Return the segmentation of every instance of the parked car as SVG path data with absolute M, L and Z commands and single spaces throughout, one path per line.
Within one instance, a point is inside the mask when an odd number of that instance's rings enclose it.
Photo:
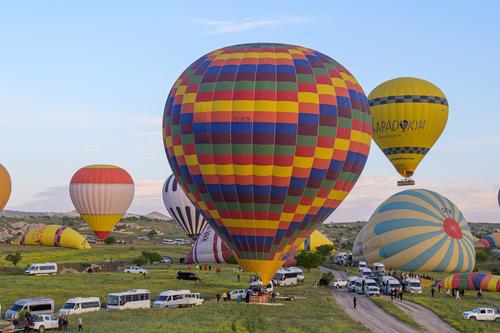
M 348 276 L 347 287 L 348 291 L 351 292 L 355 292 L 356 285 L 355 283 L 357 279 L 361 279 L 357 276 L 350 276 L 349 278 Z
M 30 326 L 30 328 L 40 332 L 45 332 L 45 330 L 54 329 L 58 329 L 58 319 L 56 316 L 52 315 L 33 315 L 32 318 L 33 323 Z
M 343 279 L 342 279 L 337 278 L 333 280 L 332 288 L 342 288 L 347 287 L 347 281 Z
M 196 274 L 192 272 L 188 272 L 178 271 L 177 273 L 177 277 L 175 277 L 179 280 L 192 280 L 196 281 L 197 280 L 201 280 L 201 278 L 196 275 Z
M 476 308 L 470 311 L 463 312 L 462 317 L 463 318 L 469 320 L 475 320 L 496 321 L 500 321 L 500 314 L 497 309 L 489 308 Z
M 189 290 L 168 290 L 160 293 L 160 294 L 153 304 L 153 308 L 165 308 L 188 307 L 196 305 L 201 305 L 204 300 L 199 293 L 193 293 Z
M 57 264 L 53 262 L 48 262 L 50 263 L 39 263 L 31 264 L 29 268 L 23 273 L 26 275 L 36 276 L 45 275 L 52 275 L 57 274 L 58 270 L 58 268 Z
M 380 296 L 380 290 L 375 280 L 371 279 L 364 279 L 363 294 L 365 294 L 368 296 L 370 296 L 375 295 Z
M 358 271 L 360 271 L 360 273 L 363 269 L 367 268 L 367 264 L 366 261 L 359 261 L 358 266 Z
M 185 244 L 185 240 L 183 239 L 176 239 L 174 240 L 175 244 L 179 245 L 183 245 Z
M 247 294 L 247 290 L 245 289 L 238 289 L 234 290 L 229 293 L 230 299 L 230 300 L 234 301 L 239 299 L 238 298 L 240 295 L 242 299 L 245 299 Z
M 136 238 L 139 240 L 147 241 L 151 239 L 147 236 L 140 236 Z
M 171 239 L 163 239 L 162 242 L 164 244 L 169 244 L 171 245 L 175 244 L 175 241 Z
M 34 315 L 41 314 L 54 314 L 54 300 L 50 298 L 37 297 L 39 298 L 20 299 L 15 303 L 6 311 L 5 315 L 5 319 L 9 321 L 16 319 L 21 311 L 28 312 Z
M 167 256 L 163 256 L 161 260 L 161 264 L 162 263 L 168 264 L 173 262 L 173 259 L 171 257 Z
M 144 268 L 137 266 L 129 266 L 124 269 L 124 273 L 128 273 L 143 274 L 147 274 L 148 272 L 148 270 Z

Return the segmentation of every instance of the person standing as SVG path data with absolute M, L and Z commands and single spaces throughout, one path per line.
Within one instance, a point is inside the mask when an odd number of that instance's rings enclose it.
M 63 327 L 63 317 L 61 316 L 59 316 L 58 321 L 58 330 L 61 331 Z
M 68 326 L 69 322 L 67 317 L 65 315 L 63 318 L 63 331 L 67 331 L 68 330 Z
M 81 317 L 78 317 L 78 331 L 83 331 L 83 323 Z
M 221 297 L 223 297 L 223 301 L 226 302 L 227 300 L 227 293 L 225 292 L 223 292 L 223 296 Z
M 353 306 L 355 310 L 357 305 L 357 300 L 356 296 L 353 296 Z
M 237 282 L 240 282 L 240 278 L 241 278 L 239 273 L 238 275 L 237 273 Z
M 455 296 L 456 300 L 459 300 L 460 298 L 460 294 L 458 288 L 455 292 Z
M 403 291 L 401 288 L 399 295 L 401 303 L 403 300 Z
M 392 302 L 394 298 L 394 289 L 392 289 L 390 293 L 391 299 Z
M 483 293 L 481 288 L 480 288 L 477 294 L 478 296 L 478 298 L 482 299 L 483 297 Z
M 435 296 L 435 288 L 433 285 L 431 288 L 431 294 L 434 299 Z
M 217 302 L 219 302 L 221 297 L 220 293 L 217 293 L 216 296 Z

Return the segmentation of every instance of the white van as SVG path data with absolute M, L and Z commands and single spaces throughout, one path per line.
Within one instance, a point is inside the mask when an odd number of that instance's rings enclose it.
M 57 274 L 58 270 L 57 264 L 53 262 L 49 262 L 51 263 L 38 263 L 30 265 L 30 267 L 23 273 L 26 275 L 38 276 L 41 275 L 52 275 Z
M 380 295 L 380 291 L 378 285 L 376 281 L 372 279 L 364 279 L 364 282 L 363 293 L 367 295 L 367 296 L 376 295 Z
M 249 289 L 254 290 L 263 286 L 263 285 L 262 281 L 258 280 L 259 281 L 255 281 L 251 282 L 250 287 Z M 271 280 L 265 289 L 267 293 L 270 293 L 274 291 L 273 282 L 272 280 Z
M 347 253 L 343 252 L 339 252 L 341 253 L 337 253 L 335 257 L 335 263 L 338 265 L 343 265 L 346 257 L 347 255 Z
M 364 279 L 359 277 L 357 277 L 354 281 L 354 292 L 356 292 L 358 294 L 363 294 L 364 290 L 363 289 L 364 285 L 363 283 Z
M 413 294 L 421 294 L 422 292 L 422 287 L 419 279 L 415 278 L 409 278 L 405 280 L 405 291 L 410 293 Z
M 160 293 L 160 294 L 153 304 L 153 308 L 173 308 L 180 307 L 197 305 L 201 305 L 204 300 L 199 293 L 193 293 L 189 290 L 168 290 Z
M 347 288 L 349 292 L 355 292 L 355 281 L 360 278 L 357 276 L 349 276 L 347 280 Z
M 371 276 L 373 273 L 371 269 L 369 268 L 363 268 L 361 271 L 361 275 L 364 277 Z
M 291 272 L 296 272 L 297 274 L 297 278 L 298 282 L 303 282 L 304 280 L 305 279 L 303 270 L 297 267 L 288 267 L 287 270 Z
M 11 321 L 18 317 L 19 312 L 23 311 L 25 312 L 29 312 L 34 315 L 43 314 L 53 314 L 55 309 L 54 304 L 54 299 L 48 298 L 38 297 L 40 298 L 20 299 L 15 303 L 6 311 L 5 316 L 5 320 Z
M 107 295 L 107 309 L 129 309 L 144 308 L 146 309 L 151 307 L 150 298 L 150 294 L 149 290 L 143 289 L 137 289 L 128 291 L 125 292 L 111 293 Z
M 362 271 L 365 268 L 367 268 L 367 264 L 366 261 L 359 261 L 358 266 L 358 271 Z
M 60 315 L 65 315 L 78 314 L 90 312 L 99 311 L 101 307 L 101 305 L 99 297 L 90 297 L 86 298 L 82 297 L 76 297 L 68 300 L 66 302 L 63 306 L 59 311 Z
M 275 274 L 273 278 L 273 282 L 275 285 L 282 286 L 286 286 L 295 285 L 299 282 L 297 277 L 298 273 L 294 271 L 290 271 L 286 269 L 279 269 Z
M 377 274 L 385 274 L 385 265 L 381 263 L 374 263 L 372 267 L 372 271 Z
M 382 280 L 381 288 L 383 293 L 389 295 L 393 292 L 394 289 L 397 289 L 401 287 L 401 286 L 398 280 L 395 278 L 391 276 L 384 276 Z

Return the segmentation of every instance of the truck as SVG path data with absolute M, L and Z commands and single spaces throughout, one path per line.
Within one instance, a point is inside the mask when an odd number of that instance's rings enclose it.
M 474 320 L 495 321 L 500 321 L 500 314 L 497 309 L 491 308 L 475 308 L 474 310 L 468 311 L 462 313 L 462 318 L 469 320 Z
M 343 279 L 339 278 L 335 278 L 333 281 L 332 288 L 343 288 L 347 287 L 347 281 Z

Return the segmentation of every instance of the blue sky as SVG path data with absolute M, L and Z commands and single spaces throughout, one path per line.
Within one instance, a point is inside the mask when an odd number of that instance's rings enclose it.
M 445 194 L 460 207 L 469 220 L 500 221 L 500 212 L 496 200 L 496 192 L 500 184 L 500 135 L 498 131 L 500 116 L 495 100 L 500 86 L 500 24 L 496 21 L 500 5 L 479 1 L 471 3 L 421 1 L 414 4 L 402 1 L 337 2 L 333 1 L 300 2 L 286 1 L 219 1 L 215 2 L 187 1 L 88 1 L 82 2 L 50 1 L 5 2 L 0 2 L 0 139 L 0 161 L 9 169 L 14 183 L 13 193 L 7 209 L 64 211 L 72 209 L 67 187 L 72 174 L 81 166 L 94 163 L 113 163 L 126 168 L 137 182 L 137 195 L 130 211 L 146 213 L 152 210 L 163 210 L 160 192 L 162 182 L 170 173 L 162 145 L 161 124 L 164 103 L 171 86 L 181 71 L 200 56 L 216 48 L 238 43 L 267 41 L 297 44 L 319 50 L 340 62 L 356 76 L 367 94 L 379 83 L 398 76 L 417 76 L 437 84 L 446 93 L 450 106 L 449 121 L 443 135 L 419 167 L 415 176 L 418 185 Z M 366 219 L 384 197 L 396 192 L 397 175 L 377 146 L 373 144 L 364 173 L 352 194 L 332 217 L 336 221 Z

